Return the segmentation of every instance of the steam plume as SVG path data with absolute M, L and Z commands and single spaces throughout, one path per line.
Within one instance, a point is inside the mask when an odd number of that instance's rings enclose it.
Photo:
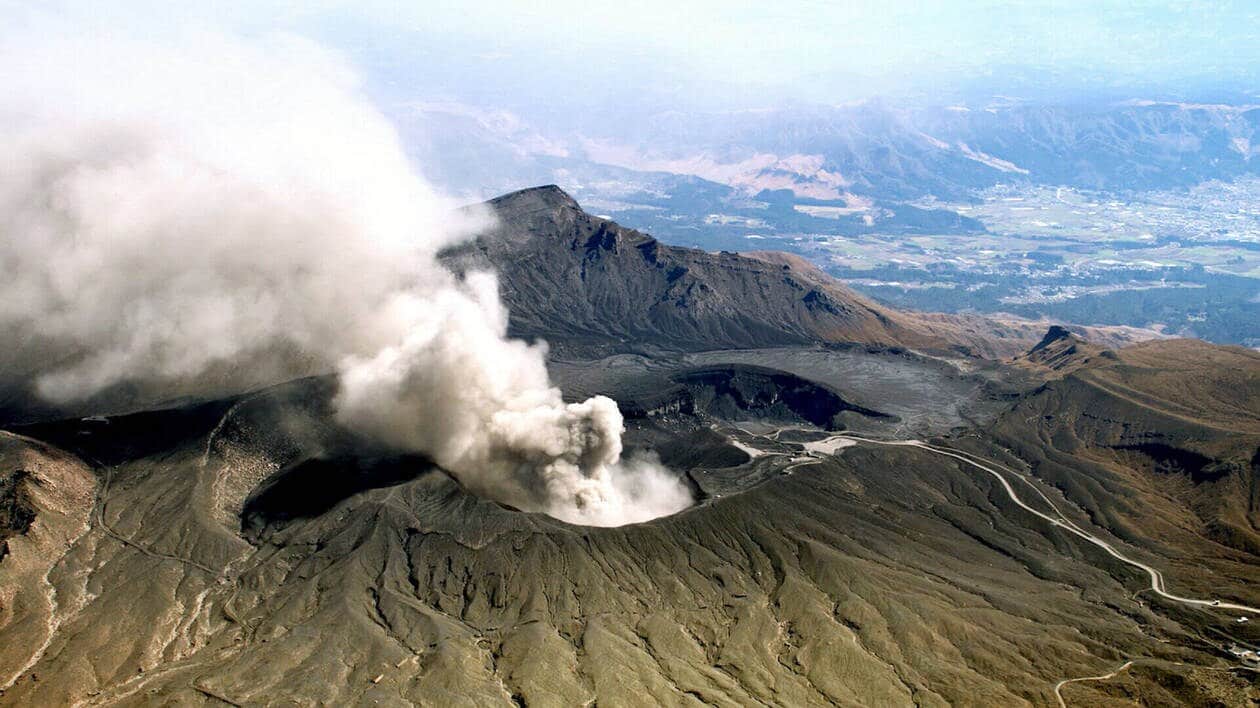
M 249 44 L 220 37 L 184 36 L 167 43 L 42 37 L 0 38 L 0 125 L 9 154 L 0 163 L 0 333 L 16 345 L 0 352 L 0 365 L 33 373 L 39 394 L 57 402 L 81 399 L 122 381 L 174 386 L 218 367 L 241 372 L 293 373 L 294 363 L 341 372 L 336 414 L 344 424 L 389 444 L 429 454 L 471 488 L 511 505 L 582 523 L 612 525 L 651 518 L 686 506 L 691 497 L 677 479 L 649 460 L 621 460 L 622 419 L 613 401 L 600 397 L 567 406 L 547 377 L 544 348 L 506 339 L 506 315 L 490 273 L 458 279 L 437 264 L 437 251 L 486 225 L 487 215 L 457 210 L 413 172 L 390 124 L 361 95 L 351 71 L 318 47 L 290 37 Z

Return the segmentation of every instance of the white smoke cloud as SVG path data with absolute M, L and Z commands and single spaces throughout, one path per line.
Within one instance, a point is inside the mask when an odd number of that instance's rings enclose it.
M 603 396 L 565 405 L 558 388 L 552 387 L 544 364 L 545 348 L 506 338 L 508 314 L 499 301 L 494 276 L 477 272 L 456 287 L 407 303 L 413 323 L 401 343 L 365 357 L 350 357 L 343 363 L 337 409 L 344 423 L 394 446 L 428 452 L 473 490 L 521 508 L 541 510 L 572 523 L 609 526 L 642 521 L 677 511 L 691 504 L 691 493 L 678 479 L 648 459 L 622 460 L 622 417 L 614 401 Z
M 0 335 L 14 345 L 0 349 L 0 365 L 11 371 L 31 371 L 40 394 L 56 402 L 81 399 L 122 381 L 171 386 L 225 367 L 245 379 L 294 373 L 295 365 L 341 372 L 338 416 L 344 424 L 393 445 L 429 454 L 472 489 L 503 502 L 580 523 L 614 526 L 674 512 L 690 503 L 690 495 L 674 476 L 648 460 L 621 460 L 622 419 L 613 401 L 600 397 L 567 406 L 546 375 L 544 348 L 507 339 L 505 314 L 492 275 L 476 273 L 461 281 L 437 264 L 437 251 L 486 225 L 486 214 L 456 210 L 413 171 L 389 122 L 362 95 L 353 75 L 337 58 L 296 37 L 244 42 L 219 36 L 181 35 L 163 42 L 25 32 L 0 38 L 0 122 L 7 157 L 0 164 Z

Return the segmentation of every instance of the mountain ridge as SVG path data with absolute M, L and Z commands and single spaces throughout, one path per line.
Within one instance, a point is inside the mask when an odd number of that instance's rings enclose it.
M 547 340 L 556 347 L 614 350 L 641 339 L 684 350 L 761 347 L 813 343 L 911 349 L 945 355 L 998 359 L 1023 353 L 1041 337 L 1047 324 L 1007 317 L 901 311 L 864 297 L 801 257 L 781 252 L 717 253 L 665 244 L 649 235 L 586 212 L 573 197 L 554 184 L 508 193 L 485 203 L 498 222 L 471 241 L 443 251 L 442 260 L 455 271 L 495 270 L 509 310 L 512 334 Z M 1074 327 L 1074 331 L 1112 347 L 1153 334 L 1126 328 Z
M 568 339 L 574 331 L 611 342 L 658 337 L 662 342 L 685 349 L 764 346 L 835 340 L 884 347 L 905 346 L 948 349 L 952 344 L 943 338 L 921 334 L 902 322 L 897 314 L 827 278 L 826 282 L 812 272 L 798 273 L 804 262 L 777 264 L 728 252 L 716 253 L 666 245 L 646 234 L 588 214 L 561 188 L 550 185 L 515 192 L 487 202 L 499 220 L 498 225 L 468 244 L 445 251 L 443 260 L 458 273 L 481 268 L 497 272 L 509 307 L 513 331 L 523 336 Z

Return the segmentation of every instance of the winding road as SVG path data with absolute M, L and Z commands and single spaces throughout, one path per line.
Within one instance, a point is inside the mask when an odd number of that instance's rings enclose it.
M 1108 680 L 1123 672 L 1132 666 L 1137 660 L 1131 660 L 1126 662 L 1111 672 L 1103 675 L 1082 677 L 1067 679 L 1058 682 L 1054 687 L 1054 693 L 1060 708 L 1068 708 L 1064 700 L 1061 693 L 1062 688 L 1071 683 L 1091 681 L 1103 681 Z
M 793 457 L 783 471 L 789 474 L 796 468 L 821 461 L 844 447 L 856 444 L 866 444 L 917 448 L 938 455 L 954 459 L 994 476 L 1011 500 L 1024 510 L 1100 548 L 1121 562 L 1144 571 L 1150 579 L 1149 590 L 1170 601 L 1195 607 L 1223 610 L 1231 610 L 1260 615 L 1260 608 L 1234 603 L 1185 597 L 1168 592 L 1163 575 L 1158 569 L 1124 554 L 1104 539 L 1090 533 L 1064 515 L 1052 501 L 1025 475 L 999 464 L 962 451 L 937 446 L 918 440 L 880 440 L 849 434 L 838 434 L 803 445 L 806 457 Z M 1147 659 L 1131 659 L 1107 674 L 1064 679 L 1055 684 L 1053 692 L 1060 708 L 1068 708 L 1061 693 L 1063 688 L 1072 683 L 1109 680 L 1138 663 Z M 1003 472 L 1012 475 L 1024 482 L 1052 511 L 1053 515 L 1038 510 L 1021 499 Z M 779 435 L 786 429 L 780 429 L 769 435 L 762 435 L 741 429 L 746 434 L 779 442 Z M 782 452 L 760 451 L 761 455 L 788 455 Z M 741 443 L 739 447 L 745 450 L 748 445 Z
M 810 444 L 811 449 L 824 449 L 843 440 L 852 443 L 916 448 L 957 460 L 991 475 L 997 479 L 1011 500 L 1024 510 L 1102 549 L 1111 556 L 1122 562 L 1145 572 L 1150 578 L 1150 591 L 1170 601 L 1192 606 L 1222 610 L 1233 610 L 1260 615 L 1260 608 L 1218 600 L 1209 600 L 1185 597 L 1168 592 L 1162 573 L 1155 568 L 1124 554 L 1109 542 L 1090 533 L 1062 514 L 1048 498 L 1024 476 L 1012 470 L 963 452 L 937 446 L 918 440 L 880 440 L 848 434 L 838 434 Z M 1053 516 L 1031 506 L 1019 497 L 1012 485 L 999 469 L 1016 476 L 1025 482 L 1053 511 Z M 785 469 L 790 470 L 808 463 L 799 460 Z M 822 454 L 806 452 L 814 459 L 825 458 Z

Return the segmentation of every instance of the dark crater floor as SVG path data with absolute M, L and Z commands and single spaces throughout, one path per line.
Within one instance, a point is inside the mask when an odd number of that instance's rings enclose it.
M 831 388 L 782 371 L 751 365 L 731 364 L 699 367 L 678 372 L 670 378 L 685 388 L 683 398 L 691 412 L 703 413 L 714 417 L 737 420 L 748 417 L 789 422 L 801 422 L 832 430 L 845 428 L 841 414 L 848 411 L 870 418 L 896 421 L 895 416 L 849 402 Z
M 344 500 L 369 490 L 391 487 L 410 481 L 424 474 L 442 474 L 429 459 L 418 455 L 360 456 L 345 452 L 335 456 L 304 459 L 283 468 L 270 477 L 246 499 L 241 515 L 241 526 L 246 538 L 256 542 L 267 530 L 281 527 L 295 520 L 314 518 L 327 512 Z

